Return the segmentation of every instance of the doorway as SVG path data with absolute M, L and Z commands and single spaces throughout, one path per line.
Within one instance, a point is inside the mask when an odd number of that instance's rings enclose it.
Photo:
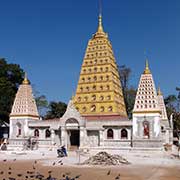
M 70 136 L 70 148 L 71 150 L 76 149 L 79 147 L 80 143 L 80 135 L 79 130 L 70 130 L 70 134 L 69 132 Z

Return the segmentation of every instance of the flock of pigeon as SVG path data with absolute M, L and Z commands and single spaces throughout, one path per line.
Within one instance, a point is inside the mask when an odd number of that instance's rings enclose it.
M 81 177 L 81 174 L 73 176 L 72 176 L 70 172 L 65 173 L 60 176 L 62 177 L 53 177 L 52 172 L 54 171 L 50 170 L 48 171 L 48 175 L 46 176 L 39 172 L 37 166 L 38 162 L 39 161 L 35 160 L 32 165 L 32 166 L 31 170 L 27 170 L 26 172 L 20 173 L 14 173 L 12 167 L 9 166 L 6 171 L 2 171 L 0 165 L 0 180 L 74 180 L 83 179 L 79 177 Z M 57 161 L 56 161 L 52 163 L 52 166 L 59 165 L 63 165 L 62 159 Z M 120 180 L 120 174 L 119 174 L 113 179 L 116 180 Z M 109 170 L 106 175 L 110 177 L 111 171 L 112 170 Z M 0 164 L 3 163 L 6 163 L 7 161 L 7 159 L 4 159 L 3 162 L 0 162 Z M 13 162 L 18 161 L 15 159 L 13 159 Z M 6 178 L 4 177 L 5 175 L 6 177 Z M 13 176 L 14 174 L 14 178 Z

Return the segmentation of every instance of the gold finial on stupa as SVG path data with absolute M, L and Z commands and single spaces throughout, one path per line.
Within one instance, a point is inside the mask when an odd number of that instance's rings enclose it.
M 158 89 L 157 95 L 162 95 L 162 93 L 160 87 Z
M 97 32 L 101 32 L 99 33 L 104 32 L 103 30 L 102 21 L 102 16 L 103 15 L 99 14 L 99 19 L 98 28 Z
M 24 79 L 22 83 L 23 85 L 27 85 L 31 83 L 30 82 L 27 77 L 27 73 L 25 71 L 25 74 Z
M 100 33 L 105 32 L 103 31 L 102 20 L 102 2 L 103 1 L 99 0 L 99 11 L 98 24 L 98 28 L 97 32 Z
M 146 64 L 144 72 L 144 74 L 150 74 L 151 73 L 149 68 L 148 59 L 146 59 Z

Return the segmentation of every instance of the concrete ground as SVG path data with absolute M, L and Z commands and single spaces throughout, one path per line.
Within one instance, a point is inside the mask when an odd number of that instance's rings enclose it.
M 177 150 L 174 146 L 172 153 L 171 151 L 166 152 L 154 151 L 137 151 L 123 150 L 109 151 L 109 153 L 114 154 L 118 154 L 122 156 L 128 160 L 131 164 L 130 165 L 110 166 L 90 166 L 78 165 L 92 155 L 97 153 L 97 151 L 93 151 L 90 153 L 84 153 L 75 151 L 71 152 L 68 152 L 68 157 L 61 158 L 57 158 L 56 149 L 46 149 L 31 151 L 21 151 L 21 149 L 14 151 L 0 151 L 0 180 L 9 179 L 10 176 L 16 177 L 17 180 L 32 179 L 29 174 L 29 177 L 26 171 L 35 169 L 35 173 L 41 173 L 48 177 L 47 173 L 49 170 L 53 171 L 51 175 L 57 178 L 63 177 L 63 173 L 70 173 L 71 177 L 76 176 L 79 174 L 82 175 L 77 179 L 89 180 L 94 180 L 98 179 L 109 180 L 117 178 L 118 180 L 118 177 L 125 180 L 130 179 L 135 179 L 139 180 L 143 179 L 152 180 L 180 180 L 180 160 L 177 156 Z M 10 166 L 11 172 L 8 171 Z M 22 174 L 18 177 L 18 173 Z M 106 174 L 110 171 L 109 175 Z

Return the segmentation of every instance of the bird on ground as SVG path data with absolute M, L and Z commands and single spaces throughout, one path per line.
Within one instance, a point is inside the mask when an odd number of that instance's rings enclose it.
M 82 175 L 77 175 L 76 177 L 75 175 L 75 179 L 77 179 Z
M 50 170 L 49 169 L 48 174 L 51 174 L 53 172 Z
M 70 179 L 67 175 L 65 178 L 65 180 L 71 180 L 71 177 Z
M 2 160 L 5 162 L 8 160 L 6 159 Z
M 107 173 L 107 175 L 110 175 L 111 171 L 110 169 Z
M 61 163 L 62 161 L 63 160 L 59 160 L 58 163 Z
M 115 180 L 120 180 L 120 174 L 117 174 L 119 175 L 115 177 Z
M 53 162 L 52 166 L 53 164 L 53 167 L 56 163 L 57 162 Z
M 17 180 L 15 178 L 9 177 L 9 180 Z

